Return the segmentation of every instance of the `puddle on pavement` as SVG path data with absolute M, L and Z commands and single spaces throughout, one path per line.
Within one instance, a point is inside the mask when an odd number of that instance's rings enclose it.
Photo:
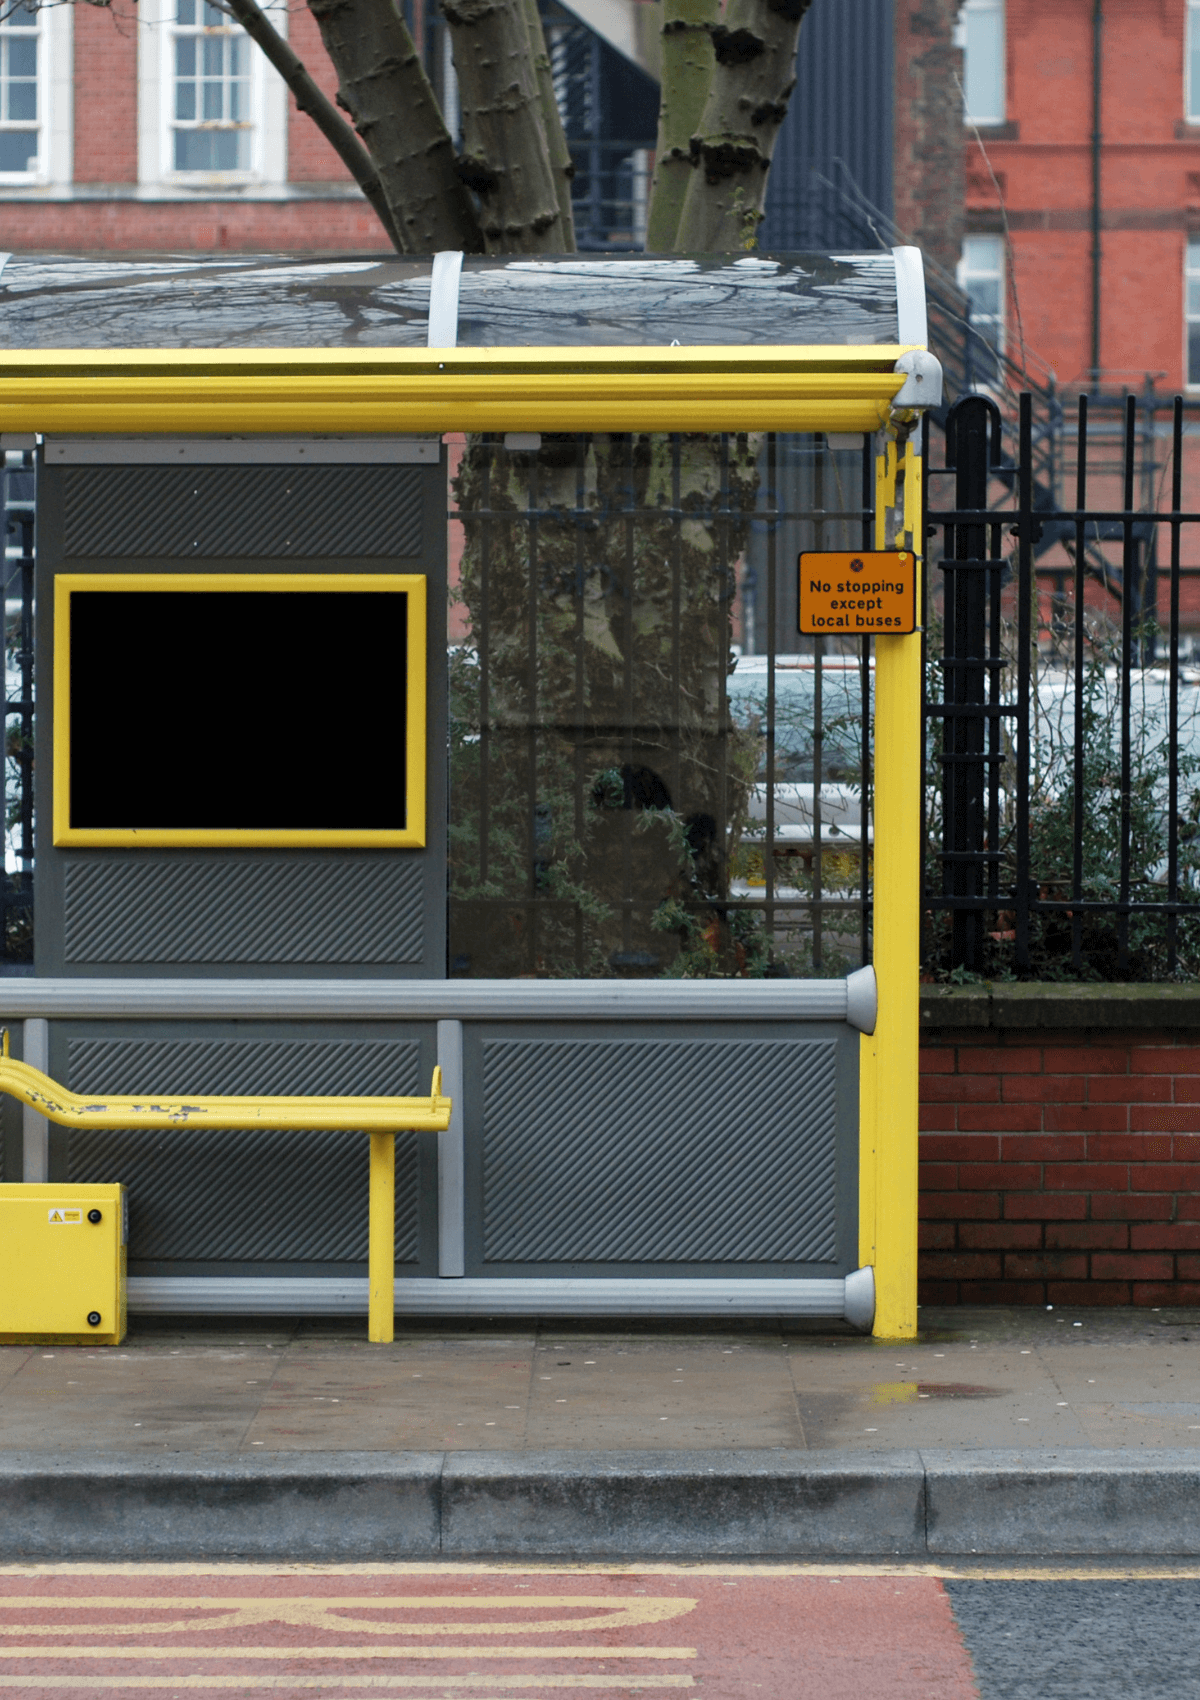
M 870 1404 L 877 1406 L 914 1403 L 921 1399 L 981 1399 L 1005 1396 L 1007 1390 L 974 1384 L 921 1382 L 883 1382 L 873 1385 L 870 1396 Z

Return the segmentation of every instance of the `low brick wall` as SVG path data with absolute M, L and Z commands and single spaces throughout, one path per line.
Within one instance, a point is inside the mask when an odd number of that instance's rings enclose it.
M 922 988 L 920 1272 L 921 1300 L 930 1304 L 1200 1305 L 1200 989 L 1173 987 L 996 986 L 977 988 Z

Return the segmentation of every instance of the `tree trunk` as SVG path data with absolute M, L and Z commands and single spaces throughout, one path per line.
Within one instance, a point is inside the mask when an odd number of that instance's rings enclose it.
M 443 0 L 442 13 L 452 33 L 454 63 L 458 77 L 464 142 L 459 174 L 480 201 L 479 221 L 488 253 L 560 252 L 569 238 L 563 228 L 531 50 L 524 0 Z M 330 0 L 309 0 L 324 5 Z
M 648 213 L 646 251 L 663 254 L 674 249 L 686 192 L 694 170 L 690 142 L 701 121 L 715 64 L 710 30 L 718 24 L 721 0 L 664 0 L 660 107 L 654 173 Z
M 811 0 L 729 0 L 724 23 L 711 31 L 716 62 L 706 105 L 690 147 L 696 165 L 687 188 L 675 245 L 682 252 L 727 252 L 755 248 L 772 152 L 795 82 L 794 66 L 800 26 Z
M 268 60 L 284 79 L 296 102 L 297 108 L 311 118 L 348 168 L 397 249 L 403 251 L 404 243 L 389 206 L 375 165 L 362 142 L 318 86 L 296 54 L 253 0 L 225 0 L 229 11 L 261 49 Z
M 453 144 L 406 24 L 389 0 L 307 0 L 339 78 L 338 103 L 346 109 L 374 161 L 404 252 L 425 253 L 448 249 L 479 251 L 483 245 L 470 196 L 457 168 Z
M 523 0 L 544 128 L 556 192 L 561 224 L 561 252 L 576 252 L 571 189 L 575 168 L 566 138 L 554 89 L 551 64 L 537 0 Z

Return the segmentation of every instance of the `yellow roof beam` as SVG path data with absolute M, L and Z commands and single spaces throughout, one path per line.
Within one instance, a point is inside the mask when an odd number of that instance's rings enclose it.
M 91 350 L 23 351 L 7 355 L 0 376 L 0 430 L 13 432 L 125 434 L 156 433 L 439 433 L 457 431 L 875 430 L 885 423 L 905 376 L 894 369 L 903 344 L 812 348 L 558 348 L 335 350 Z

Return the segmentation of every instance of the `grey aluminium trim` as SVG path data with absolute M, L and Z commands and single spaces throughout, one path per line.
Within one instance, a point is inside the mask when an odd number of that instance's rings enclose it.
M 874 1311 L 872 1279 L 868 1314 L 862 1270 L 844 1278 L 500 1278 L 398 1278 L 395 1285 L 397 1315 L 697 1316 L 785 1316 L 845 1319 L 860 1328 L 869 1328 Z M 368 1304 L 367 1278 L 199 1277 L 134 1277 L 128 1279 L 128 1309 L 136 1314 L 187 1314 L 366 1315 Z
M 456 1020 L 440 1020 L 437 1024 L 437 1054 L 443 1077 L 441 1090 L 452 1099 L 450 1126 L 438 1135 L 439 1256 L 439 1278 L 462 1277 L 465 1269 L 465 1159 L 463 1067 L 463 1024 Z
M 27 1105 L 22 1105 L 22 1178 L 25 1183 L 42 1184 L 49 1182 L 49 1123 L 46 1117 Z M 45 1073 L 49 1067 L 49 1023 L 44 1019 L 26 1019 L 23 1025 L 22 1060 Z
M 431 348 L 455 348 L 457 344 L 460 280 L 464 255 L 459 251 L 441 251 L 434 254 L 430 285 L 427 346 Z
M 438 464 L 441 440 L 436 436 L 318 437 L 246 437 L 232 436 L 136 438 L 87 436 L 83 437 L 46 437 L 44 451 L 47 464 L 78 465 L 259 464 Z
M 902 344 L 928 347 L 928 334 L 926 298 L 922 253 L 916 246 L 896 246 L 892 248 L 896 277 L 898 328 L 898 341 Z
M 849 1020 L 855 1027 L 868 1018 L 868 1001 L 859 990 L 851 1001 L 847 980 L 680 981 L 552 980 L 411 980 L 39 978 L 0 980 L 0 1019 L 131 1019 L 350 1020 L 373 1019 L 440 1020 L 649 1020 L 792 1021 Z

